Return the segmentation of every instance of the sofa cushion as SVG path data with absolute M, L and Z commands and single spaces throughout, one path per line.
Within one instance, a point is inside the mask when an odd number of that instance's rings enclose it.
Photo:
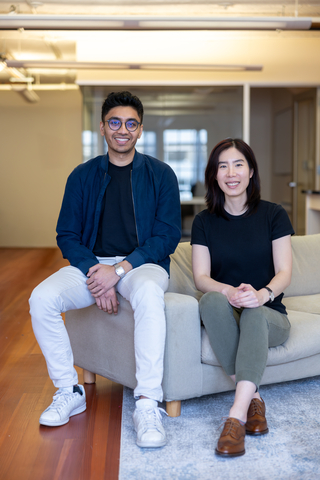
M 320 289 L 320 270 L 319 266 L 320 252 L 320 234 L 314 234 L 316 235 L 296 236 L 292 236 L 293 267 L 291 283 L 284 293 L 285 297 L 292 297 L 296 296 L 318 294 Z
M 288 310 L 298 311 L 320 315 L 320 293 L 313 295 L 306 295 L 291 297 L 287 297 L 283 298 L 283 302 L 287 309 Z
M 192 296 L 198 300 L 202 297 L 202 293 L 196 289 L 193 279 L 191 254 L 192 256 L 192 249 L 189 242 L 180 242 L 175 251 L 171 256 L 170 273 L 170 279 L 168 292 L 178 293 Z
M 320 252 L 320 234 L 315 235 L 299 236 L 292 236 L 293 267 L 291 283 L 284 293 L 284 297 L 290 297 L 319 294 L 320 284 L 320 270 L 319 266 Z M 199 300 L 203 294 L 196 289 L 194 284 L 192 272 L 192 259 L 191 261 L 192 249 L 189 242 L 180 242 L 174 254 L 171 255 L 170 277 L 169 292 L 174 292 L 193 296 Z
M 320 315 L 311 314 L 292 310 L 288 310 L 288 315 L 291 325 L 290 335 L 287 341 L 280 346 L 269 348 L 267 366 L 277 365 L 292 362 L 299 359 L 313 356 L 319 353 L 320 329 Z M 208 336 L 203 326 L 202 329 L 202 363 L 220 367 L 220 365 L 211 347 Z

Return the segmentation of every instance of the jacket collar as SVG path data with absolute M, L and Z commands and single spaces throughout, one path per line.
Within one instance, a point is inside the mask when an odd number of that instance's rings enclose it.
M 135 154 L 133 160 L 133 169 L 139 168 L 142 165 L 144 156 L 135 149 Z M 101 166 L 103 170 L 108 171 L 109 158 L 109 154 L 107 152 L 107 154 L 102 156 L 101 161 Z

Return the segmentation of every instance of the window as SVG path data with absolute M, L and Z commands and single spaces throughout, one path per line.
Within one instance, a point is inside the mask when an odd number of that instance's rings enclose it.
M 152 131 L 143 131 L 141 138 L 137 141 L 136 146 L 137 150 L 141 153 L 149 155 L 153 157 L 157 157 L 157 147 L 156 136 L 156 132 Z
M 164 161 L 172 167 L 176 174 L 178 179 L 181 199 L 186 200 L 192 197 L 192 187 L 199 181 L 204 182 L 204 172 L 207 161 L 207 130 L 183 129 L 179 130 L 175 129 L 168 129 L 163 131 L 164 155 Z
M 84 130 L 82 133 L 82 146 L 83 158 L 83 162 L 85 162 L 97 156 L 98 154 L 98 134 L 97 132 L 93 132 L 89 130 Z

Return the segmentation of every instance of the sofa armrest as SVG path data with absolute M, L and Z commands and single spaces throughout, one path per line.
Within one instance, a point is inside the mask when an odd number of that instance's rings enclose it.
M 201 346 L 201 330 L 199 308 L 198 301 L 192 296 L 168 292 L 165 295 L 165 306 L 167 326 L 165 355 L 164 362 L 164 376 L 163 381 L 164 399 L 168 401 L 186 399 L 201 395 L 202 387 Z

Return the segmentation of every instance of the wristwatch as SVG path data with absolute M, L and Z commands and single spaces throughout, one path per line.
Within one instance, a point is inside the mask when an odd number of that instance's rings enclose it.
M 269 303 L 273 302 L 275 297 L 274 298 L 274 294 L 272 290 L 268 287 L 263 287 L 268 290 L 269 294 Z
M 123 267 L 118 263 L 116 264 L 114 264 L 115 272 L 120 278 L 121 280 L 126 274 L 126 273 Z

